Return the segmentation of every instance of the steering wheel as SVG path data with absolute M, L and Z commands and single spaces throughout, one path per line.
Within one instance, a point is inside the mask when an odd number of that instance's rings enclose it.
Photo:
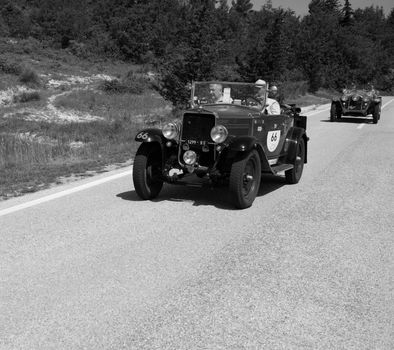
M 255 107 L 262 107 L 262 105 L 260 101 L 255 97 L 251 96 L 248 96 L 244 101 L 246 106 Z

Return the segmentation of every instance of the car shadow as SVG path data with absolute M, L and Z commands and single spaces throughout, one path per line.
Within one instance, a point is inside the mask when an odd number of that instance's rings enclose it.
M 158 197 L 150 201 L 155 202 L 193 202 L 193 206 L 200 206 L 205 205 L 214 206 L 220 209 L 227 210 L 237 210 L 230 201 L 227 187 L 217 187 L 213 188 L 209 187 L 196 187 L 177 185 L 164 184 L 163 188 Z M 278 189 L 286 184 L 286 180 L 283 176 L 263 175 L 258 192 L 257 197 L 262 197 Z M 116 197 L 129 201 L 142 201 L 134 190 L 133 190 L 117 194 Z
M 336 123 L 352 123 L 357 124 L 368 123 L 373 124 L 373 121 L 371 117 L 341 117 L 341 118 L 336 120 L 335 122 L 332 122 L 328 119 L 321 120 L 321 122 Z

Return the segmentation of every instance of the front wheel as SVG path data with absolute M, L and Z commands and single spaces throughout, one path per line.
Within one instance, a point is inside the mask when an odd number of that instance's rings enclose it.
M 381 113 L 380 109 L 380 105 L 378 104 L 377 103 L 374 107 L 373 116 L 373 123 L 376 124 L 377 124 L 379 119 L 380 119 L 380 113 Z
M 244 209 L 250 207 L 256 198 L 259 189 L 261 178 L 261 164 L 259 155 L 256 150 L 252 150 L 250 153 L 243 157 L 235 160 L 232 165 L 229 182 L 229 188 L 231 199 L 237 209 Z
M 305 143 L 303 138 L 300 138 L 298 141 L 295 160 L 294 161 L 294 167 L 291 169 L 285 172 L 286 181 L 290 184 L 294 184 L 298 183 L 302 175 L 305 159 Z
M 333 103 L 331 104 L 330 115 L 330 121 L 332 122 L 336 121 L 337 117 L 337 109 L 335 104 Z
M 133 165 L 133 180 L 135 189 L 137 194 L 141 199 L 147 200 L 157 197 L 161 190 L 163 185 L 163 181 L 161 178 L 161 160 L 162 158 L 160 148 L 152 144 L 142 144 L 138 150 Z

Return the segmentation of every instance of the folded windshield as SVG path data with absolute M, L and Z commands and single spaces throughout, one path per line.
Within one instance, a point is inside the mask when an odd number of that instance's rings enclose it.
M 209 82 L 194 82 L 192 86 L 192 96 L 191 96 L 193 105 L 224 104 L 230 104 L 241 105 L 261 109 L 265 106 L 265 102 L 267 93 L 267 86 L 258 86 L 253 83 L 238 83 L 232 82 L 213 81 Z

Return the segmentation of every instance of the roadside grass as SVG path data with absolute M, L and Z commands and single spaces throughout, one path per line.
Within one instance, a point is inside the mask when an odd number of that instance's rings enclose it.
M 290 104 L 295 104 L 300 107 L 303 107 L 311 105 L 329 103 L 332 97 L 338 93 L 334 90 L 320 89 L 316 92 L 312 94 L 308 92 L 308 85 L 306 81 L 301 81 L 297 82 L 289 82 L 280 87 L 283 92 L 284 98 L 284 102 Z
M 325 91 L 319 91 L 315 93 L 317 94 L 311 94 L 307 93 L 304 95 L 302 95 L 287 99 L 285 102 L 290 104 L 295 103 L 297 106 L 302 107 L 313 105 L 325 104 L 331 102 L 331 98 L 335 95 L 335 92 L 330 93 Z
M 149 88 L 149 81 L 144 78 L 144 73 L 149 68 L 122 63 L 99 60 L 81 60 L 66 52 L 46 49 L 41 47 L 36 43 L 30 43 L 27 48 L 23 48 L 24 42 L 15 45 L 0 38 L 0 48 L 8 47 L 0 55 L 0 200 L 45 188 L 62 180 L 90 176 L 92 172 L 100 172 L 112 165 L 122 166 L 130 163 L 137 147 L 134 137 L 141 128 L 158 124 L 171 118 L 171 107 L 159 95 Z M 67 82 L 68 77 L 90 78 L 96 75 L 106 75 L 114 78 L 116 90 L 102 88 L 107 80 L 89 80 L 85 83 L 81 82 Z M 92 115 L 99 118 L 84 120 L 78 120 L 79 115 Z M 50 80 L 57 80 L 63 83 L 59 86 L 47 85 Z M 75 115 L 78 121 L 67 120 L 67 115 Z M 62 114 L 66 115 L 64 120 L 60 118 Z
M 104 167 L 116 163 L 120 164 L 130 161 L 136 150 L 137 146 L 134 138 L 138 130 L 148 125 L 149 118 L 145 118 L 150 110 L 143 101 L 150 100 L 150 105 L 163 110 L 164 101 L 154 103 L 147 96 L 128 96 L 113 96 L 112 101 L 101 98 L 99 104 L 91 103 L 89 110 L 101 115 L 106 118 L 89 122 L 56 123 L 45 121 L 31 121 L 24 119 L 23 115 L 19 117 L 0 119 L 0 197 L 6 198 L 47 187 L 56 181 L 58 177 L 94 170 L 98 171 Z M 66 106 L 76 108 L 77 104 L 73 103 L 72 97 Z M 82 98 L 79 102 L 86 104 L 86 99 Z M 161 118 L 152 116 L 156 121 Z M 93 96 L 87 92 L 86 96 Z M 140 113 L 139 117 L 133 114 Z M 135 102 L 136 108 L 132 107 Z
M 146 91 L 144 94 L 138 95 L 125 93 L 117 94 L 112 94 L 105 93 L 99 90 L 76 90 L 58 97 L 54 103 L 55 107 L 65 109 L 78 110 L 102 117 L 108 120 L 122 120 L 130 118 L 136 119 L 148 116 L 157 111 L 161 112 L 168 110 L 167 103 L 158 95 L 150 90 Z

